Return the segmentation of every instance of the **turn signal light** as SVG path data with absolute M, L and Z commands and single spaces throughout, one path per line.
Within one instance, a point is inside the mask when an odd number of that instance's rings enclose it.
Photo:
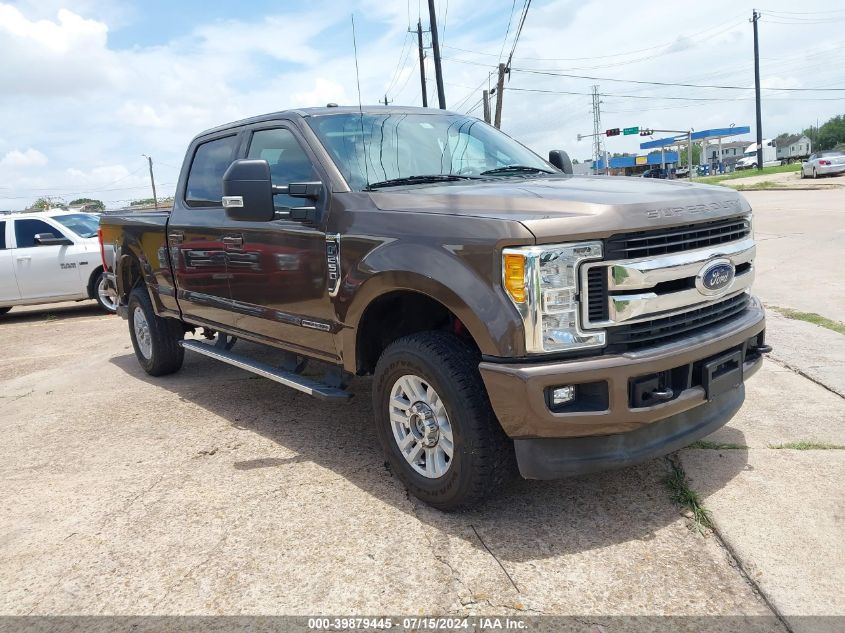
M 525 256 L 516 254 L 507 254 L 503 256 L 504 276 L 504 284 L 507 291 L 514 301 L 518 303 L 524 303 L 526 299 L 525 266 Z

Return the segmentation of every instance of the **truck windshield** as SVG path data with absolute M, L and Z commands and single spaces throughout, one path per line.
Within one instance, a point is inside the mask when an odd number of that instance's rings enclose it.
M 474 118 L 453 114 L 400 113 L 348 113 L 309 117 L 308 122 L 353 190 L 364 190 L 374 186 L 379 187 L 428 182 L 445 182 L 476 177 L 500 177 L 529 176 L 541 173 L 554 173 L 554 169 L 532 152 L 498 130 Z
M 83 213 L 73 214 L 59 215 L 52 217 L 55 221 L 61 224 L 76 234 L 83 238 L 89 238 L 97 235 L 99 224 L 99 220 L 97 216 L 90 214 Z

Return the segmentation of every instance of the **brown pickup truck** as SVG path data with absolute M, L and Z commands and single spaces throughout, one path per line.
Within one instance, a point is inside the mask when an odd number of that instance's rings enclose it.
M 139 363 L 154 377 L 179 370 L 186 350 L 208 355 L 319 398 L 344 401 L 351 377 L 372 375 L 374 426 L 391 467 L 415 496 L 442 510 L 471 506 L 492 492 L 517 469 L 526 478 L 546 479 L 629 465 L 673 451 L 723 426 L 743 404 L 745 380 L 760 367 L 765 352 L 763 307 L 750 293 L 755 252 L 750 205 L 738 194 L 725 188 L 647 179 L 573 176 L 565 152 L 552 151 L 548 162 L 499 131 L 475 118 L 439 110 L 385 107 L 327 107 L 275 113 L 225 125 L 198 135 L 188 147 L 172 211 L 103 216 L 102 243 L 115 249 L 114 270 L 119 300 Z M 237 338 L 271 347 L 273 362 L 261 362 L 232 349 Z

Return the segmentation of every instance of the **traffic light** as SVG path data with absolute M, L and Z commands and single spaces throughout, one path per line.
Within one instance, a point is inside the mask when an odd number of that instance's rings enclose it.
M 614 136 L 616 136 L 620 134 L 620 129 L 618 128 L 613 128 L 612 129 L 608 129 L 605 133 L 607 137 Z
M 640 136 L 649 136 L 653 135 L 653 130 L 649 129 L 641 129 L 639 132 Z

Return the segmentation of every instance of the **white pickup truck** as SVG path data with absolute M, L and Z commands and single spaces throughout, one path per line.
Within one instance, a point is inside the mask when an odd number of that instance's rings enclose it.
M 43 212 L 0 215 L 0 316 L 15 306 L 95 299 L 104 310 L 114 312 L 116 308 L 115 295 L 108 277 L 103 271 L 103 262 L 106 254 L 101 251 L 98 238 L 99 217 L 95 215 L 61 210 L 53 210 Z

